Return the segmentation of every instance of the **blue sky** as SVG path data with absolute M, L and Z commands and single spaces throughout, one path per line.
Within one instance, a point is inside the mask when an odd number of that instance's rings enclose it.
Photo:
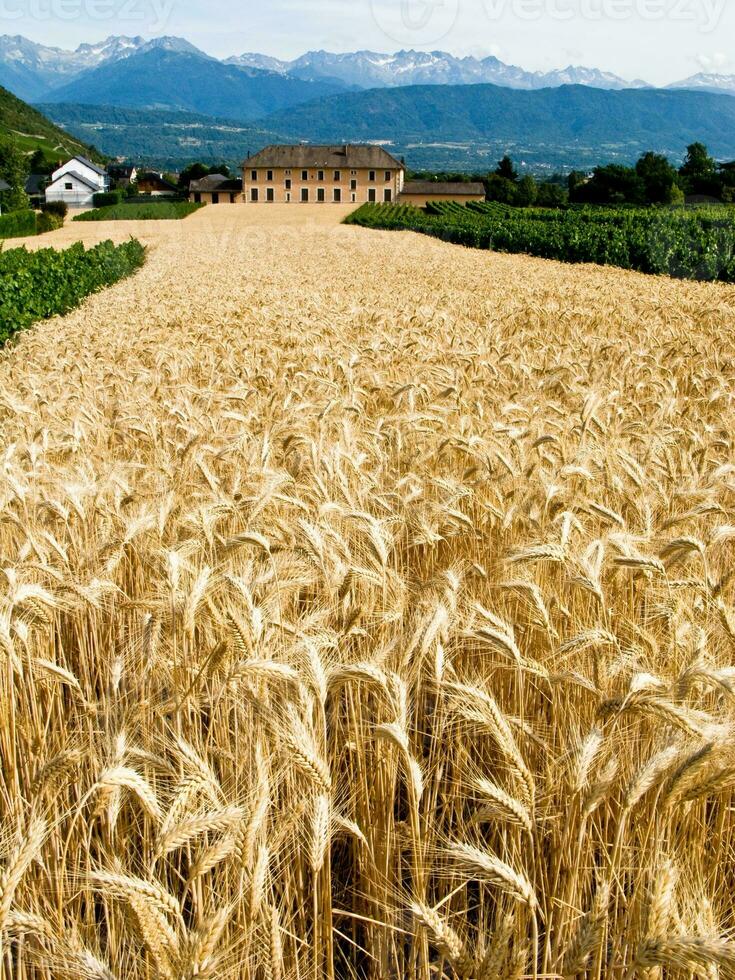
M 217 57 L 253 51 L 291 58 L 313 47 L 345 52 L 361 48 L 390 52 L 405 47 L 448 50 L 456 54 L 493 55 L 526 68 L 547 70 L 572 63 L 607 69 L 628 78 L 639 77 L 660 85 L 705 70 L 735 73 L 735 2 L 731 0 L 240 0 L 239 4 L 228 0 L 0 0 L 0 33 L 22 34 L 43 43 L 72 48 L 85 41 L 98 41 L 110 34 L 181 35 Z

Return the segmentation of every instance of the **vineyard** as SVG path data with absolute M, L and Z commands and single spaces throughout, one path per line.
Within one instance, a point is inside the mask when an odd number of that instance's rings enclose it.
M 67 313 L 81 303 L 85 297 L 132 274 L 144 264 L 145 248 L 136 240 L 132 239 L 117 246 L 108 240 L 88 249 L 80 242 L 63 251 L 50 248 L 29 252 L 23 246 L 0 253 L 0 346 L 24 328 L 40 320 Z
M 686 279 L 735 282 L 735 208 L 709 208 L 685 210 L 622 208 L 520 209 L 496 203 L 475 202 L 465 205 L 448 201 L 429 205 L 425 210 L 405 205 L 365 205 L 348 217 L 347 223 L 373 228 L 416 231 L 460 245 L 503 252 L 520 253 L 572 263 L 593 263 Z

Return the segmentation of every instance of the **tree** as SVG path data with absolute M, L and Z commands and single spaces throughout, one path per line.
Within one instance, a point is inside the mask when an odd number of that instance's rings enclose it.
M 650 204 L 670 204 L 674 202 L 675 194 L 678 189 L 678 173 L 665 156 L 648 151 L 636 164 L 636 172 L 644 185 L 646 202 Z
M 495 173 L 496 175 L 512 182 L 516 182 L 519 176 L 509 155 L 506 154 L 498 163 Z
M 52 173 L 55 168 L 53 164 L 49 162 L 43 150 L 39 148 L 31 155 L 29 166 L 31 174 L 39 174 L 48 175 Z
M 558 208 L 568 204 L 569 196 L 567 190 L 557 183 L 547 182 L 538 183 L 536 203 L 538 207 L 553 208 Z
M 635 169 L 618 164 L 598 167 L 594 170 L 592 178 L 584 182 L 570 180 L 570 200 L 575 203 L 598 204 L 646 204 L 645 184 Z
M 717 168 L 715 160 L 710 156 L 707 147 L 698 141 L 687 148 L 687 154 L 683 164 L 679 171 L 686 189 L 691 194 L 700 194 L 720 196 L 721 186 L 717 178 Z
M 510 180 L 497 174 L 489 174 L 483 182 L 485 187 L 487 200 L 507 204 L 515 204 L 516 196 L 516 185 Z
M 525 175 L 515 186 L 515 204 L 520 207 L 530 207 L 536 202 L 538 194 L 538 190 L 536 182 L 531 175 Z
M 3 212 L 26 210 L 29 206 L 29 198 L 25 191 L 25 184 L 29 173 L 28 168 L 28 158 L 24 155 L 10 142 L 2 140 L 0 144 L 0 177 L 10 185 L 10 190 L 0 193 L 0 206 Z

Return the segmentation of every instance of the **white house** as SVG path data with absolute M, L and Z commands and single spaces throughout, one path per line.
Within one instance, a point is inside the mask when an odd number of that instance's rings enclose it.
M 45 192 L 46 201 L 62 201 L 72 208 L 81 208 L 92 207 L 94 195 L 106 191 L 109 186 L 109 180 L 105 170 L 84 157 L 76 156 L 52 173 L 51 182 Z

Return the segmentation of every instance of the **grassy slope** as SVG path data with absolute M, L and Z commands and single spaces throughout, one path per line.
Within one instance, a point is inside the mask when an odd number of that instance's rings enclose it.
M 0 138 L 9 139 L 18 146 L 20 150 L 30 156 L 40 147 L 49 161 L 56 161 L 61 158 L 81 153 L 98 161 L 103 159 L 94 149 L 64 131 L 31 106 L 19 99 L 7 90 L 0 86 Z

